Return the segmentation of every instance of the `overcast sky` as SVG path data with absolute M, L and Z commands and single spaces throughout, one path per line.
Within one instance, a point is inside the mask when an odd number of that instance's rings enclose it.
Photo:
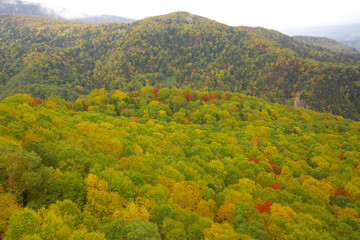
M 211 0 L 183 0 L 179 1 L 163 0 L 102 0 L 98 1 L 90 0 L 27 0 L 30 2 L 38 2 L 54 8 L 65 8 L 73 12 L 91 14 L 104 14 L 115 15 L 130 18 L 137 19 L 179 11 L 185 11 L 202 16 L 233 26 L 238 26 L 242 25 L 251 26 L 261 26 L 278 30 L 286 28 L 329 25 L 347 23 L 360 23 L 360 0 L 299 0 L 295 1 L 289 0 L 224 0 L 217 1 Z

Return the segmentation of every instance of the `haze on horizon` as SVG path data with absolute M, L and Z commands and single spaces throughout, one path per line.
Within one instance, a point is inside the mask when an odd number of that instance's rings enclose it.
M 286 0 L 275 0 L 271 1 L 267 0 L 224 0 L 220 1 L 210 0 L 186 0 L 178 1 L 156 0 L 149 1 L 145 0 L 120 1 L 112 0 L 93 1 L 77 0 L 28 0 L 26 1 L 40 3 L 44 6 L 57 10 L 60 14 L 66 12 L 64 9 L 68 9 L 67 16 L 81 16 L 81 14 L 96 15 L 106 14 L 135 19 L 140 19 L 152 16 L 165 14 L 178 11 L 185 11 L 221 22 L 231 26 L 259 26 L 279 30 L 289 28 L 297 28 L 315 26 L 323 26 L 356 23 L 360 23 L 360 0 L 345 0 L 341 1 L 327 0 L 306 0 L 294 2 Z M 10 2 L 13 0 L 6 0 Z

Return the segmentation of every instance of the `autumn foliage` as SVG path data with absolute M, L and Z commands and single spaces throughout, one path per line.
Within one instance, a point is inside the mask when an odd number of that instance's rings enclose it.
M 41 99 L 38 97 L 37 97 L 32 98 L 34 99 L 34 106 L 37 106 L 42 104 L 43 103 L 42 99 Z
M 188 102 L 192 101 L 192 98 L 191 94 L 187 93 L 184 93 L 184 96 Z
M 273 202 L 271 202 L 267 200 L 262 204 L 257 204 L 256 206 L 257 210 L 261 213 L 269 213 L 270 211 L 271 205 L 272 207 Z
M 168 88 L 155 89 L 149 85 L 133 92 L 111 91 L 98 89 L 71 102 L 52 96 L 35 105 L 36 99 L 27 94 L 17 94 L 4 99 L 0 103 L 0 239 L 11 239 L 209 239 L 306 239 L 310 234 L 316 239 L 359 239 L 360 173 L 358 167 L 360 156 L 358 133 L 360 123 L 337 116 L 276 104 L 252 97 L 236 93 L 206 92 Z M 204 102 L 203 96 L 208 96 L 209 101 Z
M 138 92 L 145 86 L 150 85 L 149 91 L 141 92 L 141 96 L 160 98 L 164 96 L 156 91 L 162 87 L 176 86 L 191 89 L 192 100 L 186 93 L 185 100 L 190 101 L 201 97 L 206 102 L 221 99 L 227 99 L 218 92 L 207 91 L 229 91 L 261 97 L 277 103 L 293 103 L 297 96 L 301 95 L 301 106 L 315 110 L 328 112 L 354 119 L 359 119 L 359 110 L 356 105 L 359 100 L 357 83 L 360 75 L 356 53 L 343 53 L 328 51 L 302 42 L 278 32 L 262 28 L 232 27 L 198 16 L 183 12 L 169 14 L 144 19 L 131 24 L 88 24 L 34 16 L 0 14 L 0 29 L 2 56 L 0 60 L 0 81 L 2 89 L 0 99 L 19 93 L 28 93 L 45 99 L 53 95 L 58 95 L 71 101 L 98 88 L 113 89 L 120 89 L 125 92 Z M 195 90 L 208 92 L 198 96 Z M 190 18 L 192 28 L 188 28 Z

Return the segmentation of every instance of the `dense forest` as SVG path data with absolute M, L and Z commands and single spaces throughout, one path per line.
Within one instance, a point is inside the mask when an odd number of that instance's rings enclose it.
M 73 101 L 67 101 L 56 96 L 42 99 L 25 94 L 15 94 L 0 101 L 0 237 L 7 240 L 34 239 L 112 239 L 203 239 L 207 240 L 240 239 L 360 239 L 360 123 L 338 116 L 301 109 L 233 92 L 207 92 L 172 87 L 160 89 L 146 86 L 132 92 L 98 89 Z
M 340 43 L 335 40 L 325 37 L 321 37 L 305 36 L 297 35 L 292 37 L 294 38 L 294 39 L 308 43 L 312 45 L 318 46 L 321 47 L 326 48 L 335 52 L 345 53 L 352 54 L 358 54 L 358 53 L 354 47 L 351 47 Z
M 147 85 L 159 88 L 172 86 L 180 88 L 189 88 L 204 91 L 232 91 L 259 97 L 272 102 L 281 103 L 332 113 L 356 120 L 360 119 L 360 81 L 359 62 L 356 58 L 298 41 L 278 32 L 261 28 L 239 27 L 230 27 L 202 17 L 181 12 L 145 19 L 129 24 L 89 24 L 57 20 L 41 17 L 13 15 L 0 15 L 0 97 L 4 98 L 17 93 L 27 93 L 45 99 L 55 93 L 65 99 L 73 101 L 81 95 L 90 93 L 93 89 L 104 88 L 109 91 L 119 89 L 123 91 L 136 91 Z

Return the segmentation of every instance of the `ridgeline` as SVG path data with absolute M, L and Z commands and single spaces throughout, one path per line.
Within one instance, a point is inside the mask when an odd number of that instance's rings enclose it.
M 151 85 L 155 87 L 164 87 L 171 86 L 208 91 L 220 90 L 225 91 L 234 91 L 263 98 L 274 102 L 298 106 L 331 113 L 354 119 L 359 119 L 360 105 L 359 61 L 346 55 L 301 42 L 278 32 L 261 28 L 241 27 L 232 27 L 198 16 L 183 12 L 179 12 L 161 16 L 148 18 L 129 24 L 90 24 L 57 20 L 41 17 L 14 15 L 0 15 L 0 89 L 2 98 L 18 93 L 27 93 L 43 98 L 55 94 L 69 100 L 74 100 L 81 94 L 85 94 L 96 88 L 104 88 L 108 90 L 120 89 L 126 91 L 138 90 L 145 85 Z

